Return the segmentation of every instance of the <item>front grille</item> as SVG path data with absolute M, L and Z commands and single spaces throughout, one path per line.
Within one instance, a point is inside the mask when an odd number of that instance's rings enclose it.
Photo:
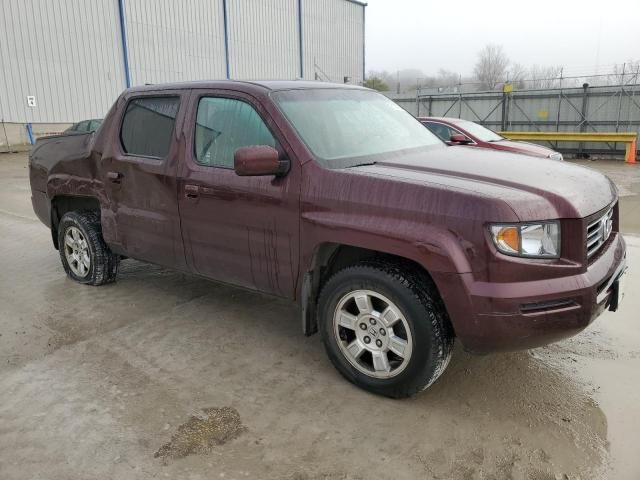
M 605 243 L 611 234 L 613 227 L 613 215 L 614 211 L 612 207 L 601 216 L 587 224 L 586 243 L 587 258 L 593 257 Z

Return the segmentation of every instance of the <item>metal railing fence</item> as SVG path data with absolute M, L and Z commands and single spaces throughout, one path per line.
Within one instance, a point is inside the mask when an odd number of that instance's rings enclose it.
M 580 132 L 635 132 L 640 134 L 640 83 L 629 83 L 611 86 L 590 86 L 586 83 L 580 88 L 567 88 L 512 90 L 505 88 L 502 92 L 418 93 L 413 97 L 406 96 L 394 98 L 397 103 L 416 116 L 445 116 L 461 118 L 477 122 L 497 131 Z M 563 153 L 586 154 L 625 154 L 625 144 L 618 143 L 599 144 L 586 142 L 562 143 L 546 142 Z

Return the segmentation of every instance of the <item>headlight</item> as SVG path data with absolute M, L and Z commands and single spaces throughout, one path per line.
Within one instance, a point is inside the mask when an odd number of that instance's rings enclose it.
M 497 249 L 501 252 L 510 255 L 525 257 L 544 258 L 558 258 L 560 254 L 560 225 L 558 221 L 551 221 L 542 223 L 504 224 L 495 224 L 490 226 L 490 232 L 494 243 Z
M 563 155 L 557 152 L 553 152 L 555 153 L 551 153 L 549 156 L 550 159 L 559 161 L 563 161 Z

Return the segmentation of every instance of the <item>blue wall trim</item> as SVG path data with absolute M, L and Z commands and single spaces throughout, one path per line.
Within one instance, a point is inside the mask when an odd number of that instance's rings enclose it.
M 121 40 L 123 52 L 123 58 L 125 78 L 126 88 L 131 87 L 131 81 L 129 64 L 128 51 L 126 32 L 125 17 L 124 0 L 118 0 L 119 20 L 120 22 Z
M 30 144 L 33 145 L 35 144 L 35 140 L 34 139 L 32 125 L 31 123 L 27 123 L 26 125 L 26 129 L 28 138 Z
M 230 79 L 229 49 L 228 28 L 227 7 L 227 1 L 223 0 L 223 14 L 224 36 L 225 59 L 226 71 L 226 78 Z
M 304 68 L 303 31 L 302 3 L 302 0 L 298 0 L 298 22 L 299 44 L 299 58 L 300 66 L 299 64 L 300 72 L 300 78 L 304 80 Z

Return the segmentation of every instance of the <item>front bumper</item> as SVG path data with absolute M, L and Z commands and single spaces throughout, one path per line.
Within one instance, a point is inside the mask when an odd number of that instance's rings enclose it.
M 615 233 L 597 259 L 592 262 L 584 273 L 551 279 L 502 283 L 476 281 L 471 273 L 455 275 L 444 275 L 436 279 L 457 335 L 467 350 L 480 353 L 526 349 L 545 345 L 574 335 L 586 327 L 605 310 L 617 308 L 618 290 L 618 279 L 626 269 L 626 246 L 621 234 Z

